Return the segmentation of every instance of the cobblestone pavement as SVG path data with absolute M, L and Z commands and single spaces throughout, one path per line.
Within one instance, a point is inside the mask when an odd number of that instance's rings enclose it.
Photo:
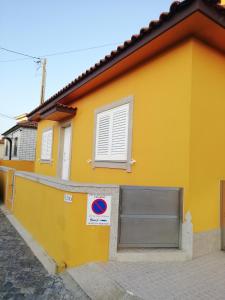
M 215 253 L 197 258 L 191 261 L 166 263 L 125 263 L 111 262 L 104 264 L 99 264 L 104 272 L 112 279 L 128 290 L 140 297 L 147 300 L 170 300 L 174 299 L 179 300 L 225 300 L 225 252 L 215 252 Z
M 54 300 L 61 299 L 65 300 L 78 299 L 88 299 L 80 288 L 76 286 L 76 292 L 75 296 L 71 291 L 67 290 L 61 277 L 57 275 L 49 275 L 27 246 L 23 240 L 18 234 L 0 210 L 0 299 L 9 300 L 18 300 L 22 299 L 29 300 L 46 300 Z

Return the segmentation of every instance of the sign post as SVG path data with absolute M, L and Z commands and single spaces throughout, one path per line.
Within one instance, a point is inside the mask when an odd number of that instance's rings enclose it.
M 93 195 L 89 194 L 88 196 L 87 205 L 87 213 L 86 224 L 89 225 L 99 225 L 103 226 L 106 225 L 110 225 L 111 205 L 111 196 L 105 196 Z

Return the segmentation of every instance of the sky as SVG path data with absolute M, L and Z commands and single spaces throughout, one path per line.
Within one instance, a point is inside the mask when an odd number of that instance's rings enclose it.
M 171 0 L 160 0 L 156 1 L 144 0 L 116 0 L 112 1 L 106 0 L 88 0 L 84 1 L 78 0 L 0 0 L 0 47 L 5 48 L 38 57 L 47 57 L 46 100 L 83 72 L 134 34 L 139 32 L 140 28 L 147 26 L 151 20 L 158 19 L 161 12 L 169 10 Z M 12 117 L 12 119 L 0 116 L 0 134 L 15 124 L 13 117 L 29 112 L 40 104 L 41 69 L 35 61 L 0 49 L 0 113 Z M 77 50 L 69 54 L 50 56 L 46 55 L 58 52 L 67 52 L 66 51 Z M 109 46 L 98 47 L 104 45 Z

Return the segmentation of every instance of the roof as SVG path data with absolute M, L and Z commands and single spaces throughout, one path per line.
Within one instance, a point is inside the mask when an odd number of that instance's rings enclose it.
M 20 128 L 29 128 L 36 129 L 37 127 L 37 122 L 29 121 L 26 121 L 19 123 L 15 125 L 3 133 L 1 134 L 4 136 L 6 136 L 12 132 L 13 132 L 19 129 Z
M 55 121 L 61 121 L 67 119 L 65 118 L 70 118 L 76 114 L 77 108 L 70 107 L 66 105 L 60 104 L 62 103 L 55 103 L 57 104 L 52 107 L 48 108 L 45 110 L 40 114 L 40 118 L 43 119 Z
M 99 74 L 98 71 L 101 69 L 106 69 L 111 66 L 113 62 L 118 62 L 118 59 L 122 59 L 126 55 L 138 49 L 138 46 L 143 46 L 143 41 L 149 42 L 155 38 L 157 34 L 164 32 L 174 26 L 176 17 L 181 14 L 183 19 L 194 12 L 198 11 L 202 12 L 214 21 L 224 28 L 225 28 L 225 9 L 224 5 L 221 5 L 221 0 L 185 0 L 181 1 L 176 1 L 172 3 L 168 12 L 162 12 L 158 20 L 151 21 L 147 27 L 141 29 L 139 33 L 134 35 L 128 40 L 127 40 L 108 55 L 107 55 L 93 66 L 87 70 L 64 87 L 52 96 L 42 104 L 29 113 L 28 116 L 29 118 L 37 112 L 43 108 L 51 103 L 56 102 L 61 100 L 61 98 L 72 90 L 91 79 Z M 186 11 L 188 13 L 185 17 L 182 13 Z

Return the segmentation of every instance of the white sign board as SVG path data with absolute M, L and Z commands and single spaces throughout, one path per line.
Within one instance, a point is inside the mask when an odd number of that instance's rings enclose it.
M 110 225 L 111 205 L 111 196 L 93 195 L 89 194 L 88 196 L 87 203 L 87 213 L 86 224 L 89 225 L 99 225 L 103 226 L 106 225 Z

